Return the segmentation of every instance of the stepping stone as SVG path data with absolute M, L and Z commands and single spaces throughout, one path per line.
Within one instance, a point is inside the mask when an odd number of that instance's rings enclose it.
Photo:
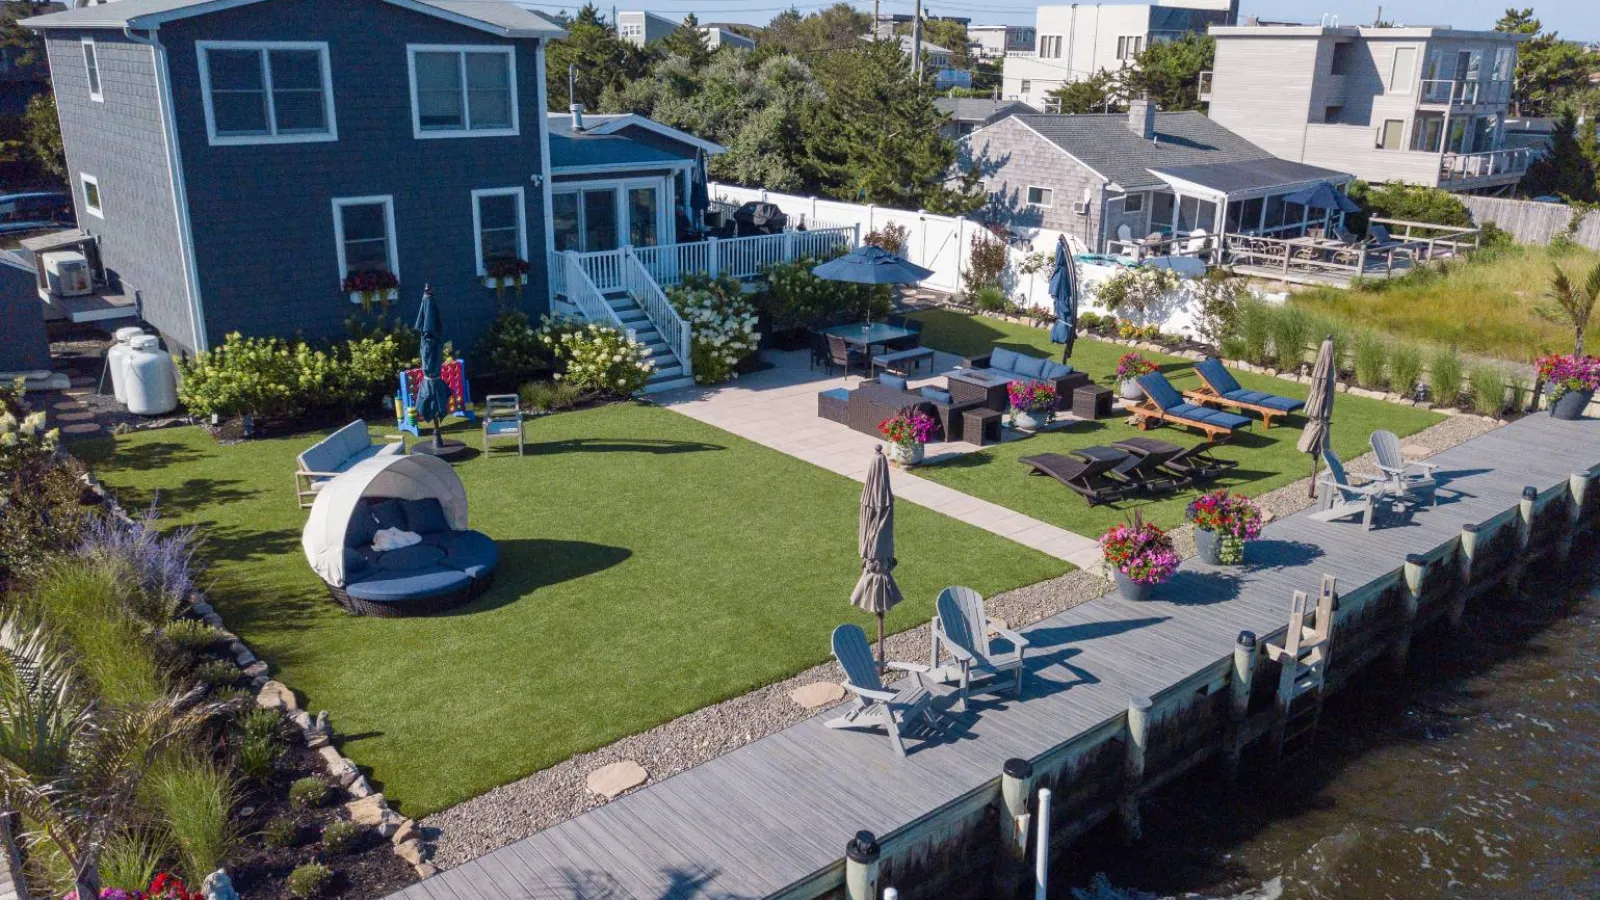
M 62 426 L 61 430 L 67 434 L 93 434 L 101 432 L 101 426 L 94 423 L 79 423 Z
M 828 682 L 817 682 L 794 689 L 789 695 L 792 700 L 805 709 L 811 710 L 823 708 L 843 700 L 846 695 L 845 689 L 839 684 Z
M 1421 459 L 1433 455 L 1434 451 L 1430 448 L 1426 446 L 1418 444 L 1406 444 L 1402 446 L 1402 454 L 1405 459 Z
M 55 418 L 64 422 L 77 422 L 92 421 L 95 417 L 94 413 L 86 410 L 74 412 L 63 412 L 56 414 Z
M 601 767 L 590 773 L 586 779 L 586 787 L 592 792 L 611 799 L 630 789 L 642 784 L 648 779 L 648 774 L 644 768 L 632 760 L 626 760 Z
M 51 404 L 52 409 L 65 412 L 81 411 L 87 408 L 81 401 L 73 399 L 69 399 L 56 402 Z

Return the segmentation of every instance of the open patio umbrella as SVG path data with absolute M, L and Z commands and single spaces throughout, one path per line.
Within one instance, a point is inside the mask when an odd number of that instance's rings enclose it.
M 906 284 L 916 283 L 933 276 L 933 271 L 912 263 L 881 248 L 871 245 L 863 245 L 847 254 L 816 266 L 811 271 L 816 277 L 835 281 L 879 285 Z
M 1321 182 L 1311 187 L 1284 196 L 1284 201 L 1316 209 L 1333 210 L 1345 213 L 1355 213 L 1361 211 L 1359 206 L 1327 182 Z
M 1320 346 L 1312 374 L 1312 381 L 1305 410 L 1308 420 L 1297 445 L 1300 452 L 1312 454 L 1310 495 L 1316 497 L 1316 475 L 1322 451 L 1329 441 L 1336 377 L 1333 339 L 1329 334 Z
M 459 451 L 464 446 L 460 442 L 443 440 L 440 435 L 440 420 L 449 413 L 450 388 L 442 377 L 443 357 L 443 345 L 440 320 L 430 285 L 425 287 L 415 326 L 420 334 L 420 350 L 422 377 L 416 400 L 417 415 L 420 419 L 433 422 L 432 445 L 417 445 L 412 451 L 439 456 L 447 456 Z
M 1050 341 L 1065 344 L 1062 358 L 1063 362 L 1070 358 L 1075 340 L 1077 317 L 1077 285 L 1072 258 L 1064 235 L 1059 237 L 1056 249 L 1055 264 L 1048 286 L 1050 295 L 1053 301 L 1056 320 L 1051 329 Z
M 859 548 L 862 559 L 862 573 L 851 597 L 852 605 L 876 615 L 878 628 L 878 658 L 880 669 L 884 661 L 884 618 L 887 611 L 904 598 L 892 574 L 895 567 L 893 515 L 894 501 L 889 478 L 889 467 L 881 446 L 877 446 L 862 493 L 860 511 Z

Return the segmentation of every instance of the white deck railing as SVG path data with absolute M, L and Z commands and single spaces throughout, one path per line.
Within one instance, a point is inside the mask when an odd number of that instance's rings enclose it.
M 576 306 L 588 321 L 610 325 L 625 334 L 630 332 L 606 300 L 601 290 L 590 277 L 575 252 L 556 253 L 559 263 L 564 270 L 565 294 L 569 302 Z M 556 265 L 558 261 L 552 260 L 552 266 Z
M 621 268 L 622 287 L 639 304 L 675 355 L 686 377 L 692 375 L 691 355 L 692 329 L 671 304 L 658 283 L 646 269 L 635 251 L 624 248 Z
M 631 252 L 646 272 L 661 286 L 679 284 L 686 273 L 699 272 L 713 275 L 726 274 L 738 278 L 756 277 L 766 265 L 854 249 L 857 229 L 853 226 L 831 227 L 727 239 L 710 238 L 706 241 L 631 248 Z M 586 253 L 566 252 L 557 256 L 574 256 L 595 287 L 604 292 L 623 289 L 624 260 L 627 248 Z M 552 285 L 557 293 L 563 293 L 562 284 Z
M 1526 172 L 1536 155 L 1534 150 L 1527 148 L 1513 148 L 1475 153 L 1445 153 L 1441 158 L 1440 178 L 1447 182 L 1508 175 L 1520 175 Z

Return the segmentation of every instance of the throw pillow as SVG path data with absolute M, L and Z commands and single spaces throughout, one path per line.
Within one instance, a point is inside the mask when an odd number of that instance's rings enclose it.
M 379 527 L 378 523 L 373 514 L 370 506 L 366 504 L 358 504 L 347 526 L 345 542 L 348 547 L 364 547 L 370 545 Z
M 1069 365 L 1051 361 L 1047 361 L 1041 373 L 1040 377 L 1047 380 L 1056 380 L 1072 374 L 1075 370 Z
M 369 560 L 355 549 L 347 548 L 343 550 L 343 566 L 347 582 L 352 577 L 365 572 L 369 566 Z
M 953 401 L 951 394 L 947 391 L 930 386 L 926 386 L 921 389 L 921 395 L 928 400 L 945 405 L 951 405 Z
M 996 348 L 990 354 L 990 368 L 1012 372 L 1016 371 L 1015 365 L 1018 357 L 1017 352 L 1003 348 Z
M 1042 377 L 1043 368 L 1047 361 L 1038 357 L 1023 356 L 1019 354 L 1012 371 L 1026 378 L 1037 379 Z
M 878 376 L 878 382 L 883 386 L 902 391 L 906 390 L 907 386 L 907 380 L 903 377 L 886 373 Z
M 434 498 L 427 498 L 420 500 L 412 500 L 402 501 L 402 507 L 405 514 L 406 530 L 419 534 L 426 534 L 448 530 L 449 524 L 440 501 Z
M 385 499 L 371 504 L 371 513 L 377 524 L 375 531 L 390 528 L 402 530 L 407 530 L 405 512 L 399 501 L 394 499 Z

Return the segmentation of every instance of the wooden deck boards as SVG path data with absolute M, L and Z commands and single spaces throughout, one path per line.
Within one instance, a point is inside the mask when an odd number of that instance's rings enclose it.
M 1110 595 L 1061 613 L 1025 629 L 1032 645 L 1023 699 L 1006 694 L 980 696 L 938 739 L 908 742 L 909 756 L 897 759 L 883 735 L 825 729 L 823 714 L 399 892 L 397 900 L 564 900 L 764 897 L 837 862 L 851 834 L 863 827 L 884 835 L 995 778 L 1005 757 L 1039 755 L 1125 711 L 1130 695 L 1154 695 L 1228 656 L 1240 629 L 1265 637 L 1284 628 L 1291 590 L 1316 591 L 1322 574 L 1333 574 L 1347 591 L 1401 567 L 1406 554 L 1429 551 L 1460 532 L 1463 524 L 1480 522 L 1516 504 L 1525 484 L 1546 490 L 1570 473 L 1600 465 L 1600 421 L 1563 422 L 1535 415 L 1434 456 L 1443 488 L 1437 507 L 1419 510 L 1409 521 L 1367 531 L 1354 521 L 1319 523 L 1300 513 L 1272 523 L 1250 550 L 1250 566 L 1222 572 L 1192 561 L 1150 601 L 1137 606 Z

